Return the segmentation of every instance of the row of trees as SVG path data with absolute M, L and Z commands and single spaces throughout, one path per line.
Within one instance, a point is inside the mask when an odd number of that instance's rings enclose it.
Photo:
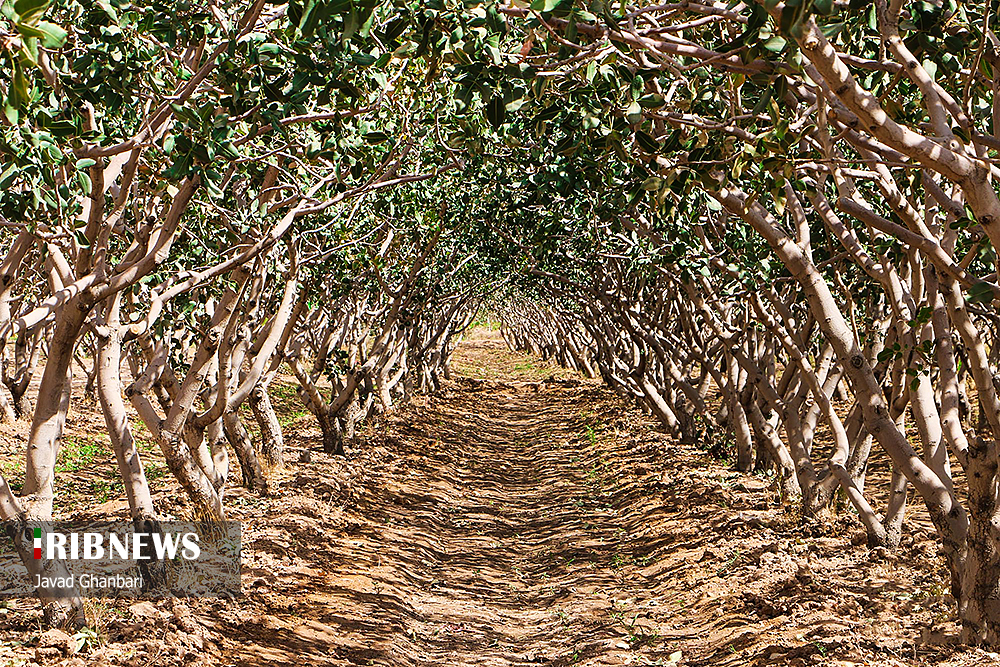
M 8 246 L 0 268 L 0 361 L 9 395 L 0 391 L 0 418 L 31 420 L 19 495 L 0 477 L 0 519 L 18 524 L 53 519 L 56 460 L 72 396 L 73 372 L 86 372 L 86 390 L 100 401 L 135 524 L 144 531 L 156 530 L 158 515 L 135 441 L 131 408 L 156 442 L 201 519 L 225 519 L 225 492 L 233 477 L 230 453 L 238 460 L 242 485 L 262 493 L 269 492 L 269 470 L 282 465 L 283 434 L 266 388 L 282 367 L 296 377 L 302 402 L 317 418 L 326 452 L 342 454 L 358 423 L 440 383 L 459 334 L 473 321 L 481 295 L 498 281 L 485 275 L 468 228 L 456 225 L 469 206 L 453 195 L 468 149 L 462 141 L 468 121 L 453 108 L 449 65 L 464 56 L 462 33 L 484 23 L 485 12 L 420 3 L 386 6 L 373 2 L 239 3 L 227 5 L 22 0 L 4 3 L 0 31 L 0 156 L 0 221 Z M 82 604 L 72 589 L 39 589 L 49 623 L 83 623 Z M 31 573 L 60 574 L 65 564 L 32 559 L 30 535 L 21 530 L 15 543 Z M 255 442 L 243 420 L 251 413 L 261 435 Z M 26 391 L 34 376 L 40 384 L 36 397 Z
M 839 490 L 852 502 L 873 546 L 898 544 L 909 488 L 925 506 L 941 540 L 967 641 L 996 642 L 1000 631 L 999 449 L 996 238 L 1000 229 L 995 160 L 1000 141 L 995 95 L 1000 75 L 993 7 L 884 0 L 870 4 L 764 0 L 760 3 L 580 4 L 551 2 L 501 8 L 536 82 L 512 127 L 518 128 L 538 166 L 523 187 L 522 205 L 536 212 L 538 225 L 521 243 L 533 258 L 525 292 L 508 310 L 505 335 L 513 347 L 547 354 L 586 373 L 596 370 L 611 387 L 636 400 L 677 436 L 731 441 L 738 469 L 773 468 L 784 493 L 808 516 L 825 510 Z M 888 505 L 876 507 L 865 476 L 872 446 L 881 447 L 893 464 Z M 816 444 L 819 428 L 826 429 L 831 445 Z M 722 408 L 707 400 L 718 390 Z

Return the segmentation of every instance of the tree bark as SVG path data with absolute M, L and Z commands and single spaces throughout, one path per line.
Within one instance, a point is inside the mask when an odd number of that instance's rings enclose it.
M 261 432 L 260 458 L 264 467 L 268 469 L 280 469 L 283 465 L 283 456 L 284 446 L 283 435 L 280 423 L 271 403 L 265 386 L 258 384 L 250 394 L 249 401 L 252 412 Z

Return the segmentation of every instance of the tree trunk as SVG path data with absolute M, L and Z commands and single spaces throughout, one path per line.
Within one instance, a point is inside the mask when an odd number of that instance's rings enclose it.
M 22 494 L 27 497 L 25 509 L 29 519 L 49 520 L 52 516 L 53 482 L 55 463 L 69 405 L 69 395 L 71 387 L 73 350 L 86 314 L 81 302 L 70 300 L 61 311 L 49 349 L 48 358 L 39 388 L 38 396 L 29 435 L 25 482 Z
M 16 549 L 32 580 L 38 575 L 49 582 L 69 577 L 69 570 L 61 559 L 35 559 L 33 549 L 33 527 L 43 526 L 45 522 L 29 521 L 12 492 L 5 478 L 0 474 L 0 517 L 6 524 L 8 534 L 13 541 Z M 75 588 L 55 587 L 42 586 L 35 589 L 43 607 L 43 625 L 47 627 L 66 627 L 72 629 L 77 629 L 85 624 L 85 615 L 82 600 Z
M 335 415 L 325 411 L 322 411 L 317 414 L 317 419 L 321 429 L 323 451 L 329 454 L 340 455 L 345 455 L 343 435 L 338 421 Z
M 226 437 L 236 453 L 242 472 L 242 482 L 244 487 L 258 493 L 268 494 L 268 484 L 262 470 L 250 436 L 243 424 L 237 411 L 229 411 L 223 417 Z
M 734 436 L 737 455 L 736 470 L 747 473 L 753 465 L 753 438 L 748 420 L 739 399 L 739 383 L 742 369 L 735 363 L 730 362 L 728 366 L 729 375 L 728 392 L 729 424 Z
M 283 435 L 280 423 L 271 403 L 265 386 L 258 384 L 250 394 L 249 403 L 255 419 L 259 426 L 261 434 L 260 457 L 262 465 L 269 469 L 280 469 L 283 465 Z
M 136 520 L 155 520 L 156 515 L 141 459 L 132 435 L 125 405 L 122 396 L 120 377 L 121 353 L 121 336 L 118 326 L 118 297 L 110 304 L 111 314 L 106 318 L 110 331 L 108 336 L 99 338 L 96 375 L 98 395 L 111 441 L 130 507 L 132 518 Z

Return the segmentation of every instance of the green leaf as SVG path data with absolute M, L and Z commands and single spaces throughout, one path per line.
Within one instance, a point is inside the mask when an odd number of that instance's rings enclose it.
M 938 67 L 937 63 L 929 59 L 925 59 L 922 64 L 923 68 L 931 79 L 934 79 L 936 75 Z
M 830 16 L 834 14 L 834 4 L 833 0 L 814 0 L 813 7 L 816 11 L 818 13 L 825 16 Z
M 20 58 L 15 62 L 13 79 L 9 87 L 8 94 L 4 104 L 4 112 L 8 120 L 13 124 L 17 124 L 20 109 L 29 101 L 30 97 L 28 82 L 24 74 L 23 67 Z
M 67 31 L 55 24 L 47 21 L 39 21 L 30 27 L 18 24 L 19 31 L 30 36 L 39 38 L 47 48 L 60 48 L 65 42 L 68 35 Z
M 218 186 L 212 178 L 205 178 L 204 183 L 208 192 L 212 197 L 219 198 L 224 196 L 224 193 Z
M 304 37 L 308 37 L 312 35 L 318 23 L 316 10 L 320 3 L 315 0 L 307 0 L 304 6 L 301 3 L 293 1 L 289 3 L 288 14 L 290 22 L 298 27 Z
M 6 189 L 14 180 L 16 178 L 18 171 L 16 164 L 12 163 L 0 174 L 0 190 Z
M 82 158 L 76 162 L 76 169 L 83 170 L 88 168 L 96 164 L 96 160 L 92 158 Z
M 17 108 L 11 104 L 10 97 L 5 98 L 3 104 L 3 112 L 8 121 L 12 124 L 17 124 L 19 117 L 19 113 Z
M 498 129 L 504 122 L 506 118 L 506 109 L 501 96 L 494 96 L 487 105 L 485 110 L 487 119 L 494 129 Z
M 372 65 L 378 60 L 376 56 L 366 53 L 357 52 L 353 54 L 351 59 L 354 64 L 365 67 Z
M 626 118 L 630 124 L 637 124 L 641 122 L 642 118 L 642 109 L 638 102 L 633 101 L 626 110 Z
M 846 26 L 844 22 L 833 22 L 822 25 L 820 28 L 824 36 L 831 40 L 835 39 L 839 34 L 845 30 Z
M 373 144 L 377 144 L 385 142 L 389 139 L 389 135 L 384 132 L 378 131 L 370 132 L 363 135 L 364 140 L 369 143 Z
M 783 50 L 787 43 L 785 39 L 779 36 L 773 36 L 764 42 L 762 46 L 769 51 L 777 53 Z
M 48 7 L 51 0 L 17 0 L 14 4 L 13 8 L 15 13 L 19 16 L 20 22 L 31 23 L 38 19 Z
M 118 15 L 116 10 L 110 3 L 103 0 L 98 0 L 97 5 L 99 7 L 106 13 L 113 23 L 117 24 L 119 20 Z
M 88 174 L 84 171 L 78 171 L 75 176 L 78 183 L 82 191 L 88 194 L 91 193 L 93 186 L 92 181 Z
M 660 189 L 662 183 L 662 179 L 656 176 L 651 176 L 645 179 L 641 185 L 641 189 L 645 191 L 654 191 Z
M 638 103 L 644 108 L 654 108 L 663 106 L 665 103 L 665 99 L 663 95 L 657 93 L 653 93 L 642 96 L 638 99 Z
M 648 153 L 656 153 L 660 151 L 661 145 L 652 136 L 641 130 L 636 130 L 635 137 L 637 142 L 642 150 Z
M 541 12 L 551 12 L 564 0 L 533 0 L 530 7 L 533 10 Z
M 227 141 L 219 145 L 219 154 L 223 157 L 229 160 L 236 160 L 240 158 L 240 154 L 231 141 Z
M 22 45 L 19 53 L 20 59 L 24 64 L 33 67 L 37 66 L 39 57 L 38 52 L 38 37 L 42 34 L 29 26 L 19 23 L 15 24 L 22 36 Z
M 993 292 L 993 287 L 988 283 L 984 281 L 975 284 L 968 289 L 966 300 L 969 303 L 987 303 L 992 301 L 994 297 Z
M 764 89 L 758 102 L 753 109 L 753 114 L 758 114 L 764 111 L 768 106 L 772 98 L 773 90 L 771 86 L 764 87 Z
M 350 11 L 344 22 L 344 31 L 342 35 L 342 43 L 346 45 L 357 31 L 360 26 L 360 20 L 354 3 L 352 2 L 350 6 Z

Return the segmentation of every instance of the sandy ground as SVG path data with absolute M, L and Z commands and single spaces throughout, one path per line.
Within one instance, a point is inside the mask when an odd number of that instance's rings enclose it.
M 0 664 L 131 665 L 938 665 L 1000 664 L 997 654 L 955 646 L 954 605 L 947 593 L 944 565 L 916 507 L 903 545 L 896 553 L 865 548 L 861 526 L 849 512 L 806 524 L 780 505 L 769 480 L 733 472 L 698 446 L 677 444 L 655 430 L 655 425 L 605 389 L 536 359 L 508 353 L 496 333 L 479 331 L 459 350 L 455 382 L 367 429 L 345 458 L 322 454 L 317 429 L 286 386 L 275 386 L 275 403 L 285 424 L 289 467 L 274 474 L 276 492 L 265 499 L 234 488 L 228 495 L 230 516 L 244 523 L 243 597 L 237 600 L 89 601 L 91 631 L 69 638 L 41 631 L 36 600 L 7 601 L 0 609 Z M 68 440 L 77 454 L 63 459 L 57 508 L 60 516 L 126 516 L 97 410 L 78 400 L 69 423 Z M 187 505 L 151 445 L 144 448 L 161 512 L 184 517 Z M 4 428 L 3 470 L 17 479 L 23 425 Z

